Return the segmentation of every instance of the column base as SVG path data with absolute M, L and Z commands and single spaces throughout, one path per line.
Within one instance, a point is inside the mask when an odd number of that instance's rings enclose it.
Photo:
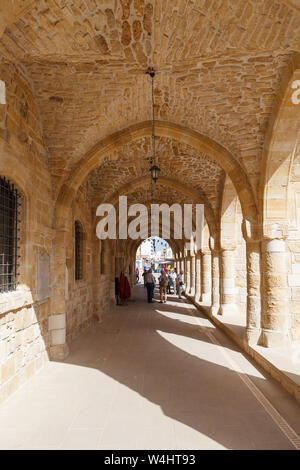
M 261 335 L 261 330 L 257 328 L 253 328 L 249 327 L 250 328 L 246 328 L 244 334 L 244 340 L 246 344 L 246 345 L 253 346 L 257 345 L 259 342 Z
M 278 331 L 268 330 L 264 329 L 262 330 L 261 341 L 261 345 L 268 348 L 277 347 L 283 347 L 288 346 L 290 345 L 290 341 L 288 336 L 287 333 L 285 333 Z
M 221 304 L 219 309 L 218 314 L 219 315 L 233 314 L 238 313 L 238 309 L 236 304 Z
M 209 312 L 211 316 L 216 316 L 218 313 L 220 308 L 219 304 L 215 304 L 210 307 L 210 311 Z
M 65 344 L 50 346 L 50 360 L 61 361 L 62 361 L 68 356 L 69 352 L 69 348 L 67 343 L 63 343 Z
M 210 303 L 211 301 L 211 293 L 209 292 L 207 293 L 205 293 L 201 295 L 201 302 L 206 303 Z

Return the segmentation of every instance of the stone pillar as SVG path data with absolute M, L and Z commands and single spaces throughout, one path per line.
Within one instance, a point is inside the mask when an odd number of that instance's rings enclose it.
M 247 314 L 245 336 L 246 344 L 253 345 L 258 343 L 261 333 L 261 329 L 260 325 L 261 321 L 261 300 L 260 291 L 261 287 L 260 264 L 260 242 L 258 241 L 246 240 L 247 271 Z
M 62 360 L 66 358 L 69 352 L 68 345 L 66 339 L 66 314 L 67 306 L 66 302 L 67 292 L 67 287 L 66 283 L 67 275 L 66 250 L 68 234 L 66 231 L 61 230 L 56 232 L 54 240 L 53 261 L 52 271 L 53 285 L 51 299 L 51 314 L 48 319 L 48 325 L 50 337 L 50 359 L 55 360 Z
M 219 266 L 219 250 L 215 249 L 213 249 L 211 253 L 211 259 L 212 279 L 211 302 L 211 307 L 210 312 L 212 316 L 217 314 L 219 310 L 220 306 L 220 290 L 219 281 L 220 277 Z
M 212 284 L 211 291 L 211 302 L 210 313 L 212 316 L 217 314 L 219 310 L 220 306 L 220 295 L 219 280 L 220 276 L 219 267 L 219 240 L 217 235 L 215 239 L 212 235 L 209 239 L 209 245 L 211 252 L 211 280 Z
M 196 275 L 195 268 L 195 255 L 192 255 L 191 260 L 191 267 L 190 284 L 190 294 L 191 296 L 195 296 L 195 279 Z
M 197 303 L 200 299 L 201 295 L 201 259 L 199 255 L 197 254 L 195 258 L 195 300 Z
M 113 240 L 106 240 L 105 252 L 104 260 L 105 268 L 105 272 L 110 283 L 109 295 L 109 299 L 107 299 L 106 308 L 106 313 L 111 311 L 115 305 L 115 276 L 120 277 L 120 272 L 117 271 L 117 265 L 116 258 L 117 254 L 116 247 Z M 119 258 L 119 264 L 120 262 L 119 268 L 122 269 L 122 258 Z
M 180 271 L 183 271 L 185 276 L 185 261 L 183 257 L 180 261 Z
M 222 249 L 220 259 L 221 274 L 220 279 L 221 286 L 220 291 L 221 294 L 220 299 L 220 308 L 218 314 L 221 315 L 229 313 L 237 313 L 236 297 L 235 276 L 235 255 L 234 248 L 229 249 Z
M 136 285 L 136 271 L 135 273 L 136 269 L 135 264 L 136 263 L 132 262 L 132 269 L 131 278 L 132 286 Z
M 246 258 L 247 280 L 247 308 L 246 327 L 244 337 L 246 344 L 250 345 L 254 345 L 258 344 L 261 334 L 261 247 L 259 231 L 257 226 L 244 218 L 242 225 L 242 230 L 246 245 Z
M 191 260 L 189 255 L 185 260 L 185 285 L 186 289 L 185 290 L 187 294 L 190 294 L 190 288 L 191 284 L 190 280 L 191 274 Z
M 262 314 L 262 344 L 267 347 L 283 346 L 288 344 L 288 327 L 289 305 L 287 275 L 287 263 L 285 241 L 282 239 L 267 239 L 262 242 L 262 273 L 263 277 L 262 290 L 262 303 L 263 307 Z
M 209 251 L 205 251 L 202 253 L 201 260 L 201 301 L 205 303 L 210 303 L 211 297 L 211 255 Z

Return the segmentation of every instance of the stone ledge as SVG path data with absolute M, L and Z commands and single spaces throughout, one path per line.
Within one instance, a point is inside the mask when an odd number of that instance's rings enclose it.
M 31 291 L 27 290 L 19 289 L 21 290 L 17 290 L 10 292 L 0 294 L 0 316 L 21 308 L 29 306 L 33 304 L 33 300 L 32 296 Z
M 293 363 L 291 356 L 295 353 L 295 349 L 286 347 L 284 348 L 266 348 L 258 345 L 250 346 L 244 342 L 243 333 L 244 328 L 239 324 L 226 323 L 226 319 L 221 317 L 218 318 L 209 314 L 209 306 L 204 304 L 204 305 L 194 301 L 190 296 L 185 295 L 187 299 L 191 302 L 228 336 L 242 349 L 248 354 L 290 393 L 300 403 L 300 355 L 298 352 L 299 360 L 299 364 Z M 300 345 L 298 350 L 300 350 Z

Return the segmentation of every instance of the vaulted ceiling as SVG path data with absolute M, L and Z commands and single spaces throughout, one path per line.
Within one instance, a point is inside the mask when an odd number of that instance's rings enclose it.
M 231 152 L 246 172 L 254 192 L 257 188 L 265 135 L 283 74 L 289 67 L 293 52 L 300 49 L 300 20 L 296 1 L 258 0 L 121 0 L 40 0 L 29 2 L 19 0 L 15 5 L 16 16 L 12 15 L 0 41 L 0 54 L 19 64 L 31 81 L 39 108 L 44 140 L 48 154 L 50 171 L 56 188 L 91 147 L 101 139 L 131 124 L 151 119 L 151 82 L 145 72 L 148 65 L 156 68 L 155 88 L 155 117 L 160 120 L 173 122 L 195 130 L 221 144 Z M 162 174 L 176 178 L 195 189 L 203 191 L 214 209 L 218 211 L 224 171 L 205 156 L 184 144 L 175 144 L 171 140 L 160 138 L 157 143 L 158 156 Z M 150 155 L 150 140 L 146 138 L 126 146 L 122 150 L 108 156 L 102 166 L 94 170 L 88 180 L 89 192 L 101 194 L 105 197 L 130 180 L 148 174 L 147 159 Z

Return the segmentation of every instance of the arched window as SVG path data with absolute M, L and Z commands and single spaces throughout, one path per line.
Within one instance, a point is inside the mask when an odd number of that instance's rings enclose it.
M 83 231 L 81 223 L 79 221 L 75 221 L 75 280 L 79 280 L 83 279 Z
M 17 284 L 18 234 L 18 214 L 19 194 L 14 185 L 3 177 L 0 177 L 0 293 L 16 290 Z

